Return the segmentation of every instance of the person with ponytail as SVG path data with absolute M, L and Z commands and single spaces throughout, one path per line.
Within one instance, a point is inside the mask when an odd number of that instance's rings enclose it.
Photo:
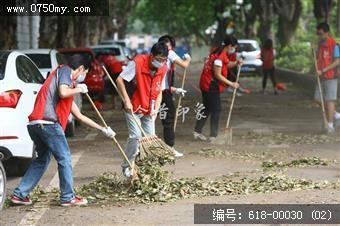
M 223 93 L 225 87 L 229 86 L 235 89 L 239 88 L 239 84 L 231 81 L 227 79 L 228 73 L 228 67 L 232 66 L 227 54 L 235 53 L 238 43 L 237 39 L 233 36 L 227 36 L 221 46 L 215 49 L 209 56 L 204 65 L 203 70 L 201 74 L 200 81 L 200 87 L 202 94 L 202 99 L 204 107 L 203 112 L 202 110 L 203 117 L 197 120 L 193 134 L 195 139 L 205 141 L 208 139 L 202 134 L 202 130 L 209 116 L 210 116 L 210 136 L 209 141 L 212 142 L 215 140 L 218 134 L 221 106 L 220 94 Z M 242 64 L 242 61 L 237 61 L 232 64 Z

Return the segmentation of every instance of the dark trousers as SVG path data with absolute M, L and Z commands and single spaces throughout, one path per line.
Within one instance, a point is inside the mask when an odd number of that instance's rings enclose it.
M 200 133 L 202 133 L 202 130 L 209 116 L 210 116 L 210 136 L 213 137 L 217 137 L 219 128 L 219 122 L 220 118 L 221 106 L 220 93 L 218 92 L 203 92 L 202 90 L 202 96 L 203 104 L 205 108 L 202 112 L 204 116 L 204 117 L 199 120 L 200 119 L 197 119 L 195 128 L 195 132 Z
M 174 120 L 176 112 L 176 108 L 174 104 L 172 95 L 170 91 L 168 90 L 164 90 L 163 92 L 162 101 L 161 105 L 165 104 L 165 108 L 167 108 L 166 113 L 167 111 L 165 119 L 162 119 L 163 129 L 163 134 L 165 143 L 171 147 L 173 147 L 175 144 L 174 122 Z
M 262 85 L 263 89 L 266 89 L 267 82 L 268 76 L 269 76 L 273 84 L 274 89 L 276 86 L 275 72 L 275 68 L 274 67 L 270 69 L 263 69 L 263 80 Z

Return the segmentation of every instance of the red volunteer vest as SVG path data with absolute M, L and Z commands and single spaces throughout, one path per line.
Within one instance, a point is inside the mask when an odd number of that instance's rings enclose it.
M 334 51 L 334 49 L 336 45 L 336 41 L 331 37 L 327 39 L 325 43 L 320 42 L 319 45 L 317 56 L 318 65 L 318 69 L 321 70 L 326 67 L 330 65 L 333 61 Z M 325 72 L 323 76 L 321 77 L 324 79 L 334 79 L 335 77 L 334 70 L 330 70 L 326 72 Z
M 57 73 L 56 73 L 59 68 L 63 67 L 63 65 L 59 65 L 54 71 L 52 71 L 40 90 L 35 101 L 33 112 L 28 117 L 30 122 L 36 120 L 47 120 L 44 117 L 45 106 L 49 88 L 53 77 L 57 76 Z M 63 98 L 58 101 L 56 108 L 56 116 L 57 114 L 59 124 L 61 125 L 64 130 L 66 129 L 67 121 L 70 114 L 73 101 L 73 97 L 68 97 L 70 98 Z
M 167 70 L 167 66 L 164 64 L 162 68 L 157 69 L 155 73 L 153 78 L 151 77 L 149 65 L 150 59 L 150 55 L 137 55 L 134 60 L 136 67 L 136 73 L 135 77 L 136 81 L 136 87 L 132 95 L 131 101 L 133 106 L 133 111 L 138 114 L 149 115 L 151 112 L 151 102 L 156 100 L 162 89 L 162 80 L 163 80 Z
M 223 77 L 227 78 L 228 73 L 228 69 L 227 67 L 229 60 L 226 51 L 223 50 L 220 55 L 211 53 L 206 61 L 200 78 L 200 89 L 205 92 L 218 92 L 222 93 L 224 91 L 225 85 L 220 82 L 214 78 L 213 73 L 213 69 L 214 61 L 219 58 L 222 62 L 222 73 Z
M 274 58 L 274 50 L 273 48 L 267 49 L 263 48 L 262 50 L 261 48 L 261 58 L 263 62 L 263 69 L 272 69 L 274 65 L 273 66 Z

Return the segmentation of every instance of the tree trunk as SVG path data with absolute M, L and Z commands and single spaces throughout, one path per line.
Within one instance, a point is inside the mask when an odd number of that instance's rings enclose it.
M 291 41 L 298 26 L 300 17 L 302 12 L 302 5 L 300 0 L 274 0 L 274 4 L 277 12 L 279 16 L 278 31 L 277 36 L 281 47 L 284 47 L 288 45 Z
M 337 3 L 337 20 L 336 25 L 337 23 L 336 30 L 336 36 L 339 37 L 340 35 L 340 0 L 338 0 Z
M 328 7 L 328 12 L 331 12 L 333 5 L 333 0 L 314 0 L 313 3 L 314 10 L 313 10 L 315 18 L 317 19 L 318 23 L 326 21 L 328 21 L 328 18 L 326 18 L 326 10 L 325 6 L 327 5 L 329 8 Z M 339 4 L 339 1 L 338 2 Z
M 17 24 L 16 17 L 8 17 L 0 16 L 0 31 L 1 29 L 0 38 L 0 49 L 12 49 L 16 48 L 17 45 L 16 40 L 16 28 Z
M 70 48 L 75 47 L 74 38 L 74 18 L 72 17 L 59 16 L 57 19 L 58 19 L 57 23 L 58 27 L 57 26 L 56 44 L 55 48 Z
M 55 16 L 41 16 L 40 18 L 39 37 L 39 48 L 50 48 L 55 45 L 54 44 L 56 39 L 57 29 L 57 17 Z
M 244 10 L 245 19 L 244 32 L 246 38 L 254 38 L 256 33 L 254 24 L 255 24 L 256 19 L 257 15 L 255 6 L 257 3 L 253 4 L 252 3 L 252 8 L 248 11 Z
M 271 0 L 270 1 L 264 0 L 260 0 L 257 5 L 255 10 L 258 11 L 259 18 L 260 24 L 257 34 L 260 39 L 263 44 L 265 40 L 269 38 L 273 39 L 271 30 L 273 19 L 273 4 Z

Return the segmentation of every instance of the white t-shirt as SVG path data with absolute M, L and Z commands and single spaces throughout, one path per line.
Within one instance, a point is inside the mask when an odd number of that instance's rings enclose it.
M 129 61 L 129 63 L 128 64 L 120 74 L 119 77 L 123 78 L 125 81 L 129 82 L 133 80 L 136 74 L 136 65 L 134 61 Z M 151 75 L 153 76 L 155 72 L 156 71 L 150 71 Z M 162 85 L 162 91 L 164 86 L 164 80 L 163 78 Z
M 169 50 L 167 62 L 166 61 L 167 67 L 167 72 L 162 83 L 165 86 L 162 86 L 163 91 L 165 89 L 170 89 L 170 84 L 168 83 L 169 79 L 169 76 L 171 76 L 171 64 L 173 64 L 175 60 L 180 59 L 180 58 L 176 53 L 175 51 L 171 50 Z

